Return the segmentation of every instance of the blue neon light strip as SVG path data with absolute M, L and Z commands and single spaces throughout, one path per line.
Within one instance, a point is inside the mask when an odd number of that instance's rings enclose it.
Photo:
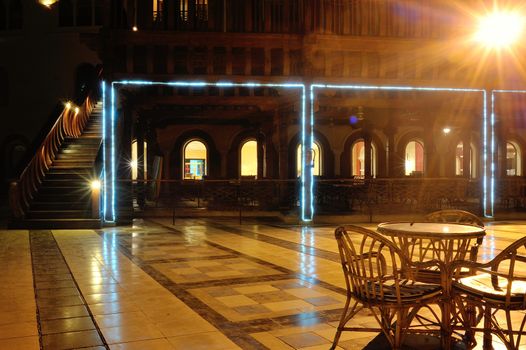
M 311 85 L 309 97 L 310 99 L 310 108 L 311 112 L 309 118 L 310 116 L 310 135 L 308 135 L 310 140 L 309 149 L 309 153 L 313 149 L 314 135 L 313 136 L 314 130 L 314 87 Z M 309 187 L 310 195 L 310 204 L 311 220 L 314 216 L 314 207 L 313 188 L 314 184 L 313 168 L 311 168 L 310 175 L 310 189 Z M 321 155 L 318 156 L 321 157 Z
M 483 93 L 483 112 L 484 158 L 483 191 L 484 194 L 483 203 L 484 216 L 489 217 L 493 217 L 494 199 L 494 171 L 493 158 L 492 158 L 490 179 L 489 180 L 491 193 L 490 200 L 490 214 L 488 215 L 487 201 L 488 195 L 488 191 L 487 187 L 488 183 L 487 166 L 487 142 L 487 93 L 485 89 L 463 88 L 429 87 L 400 86 L 356 85 L 318 84 L 311 84 L 311 106 L 313 106 L 314 100 L 314 88 L 321 88 L 347 89 L 362 90 L 386 90 L 409 91 L 423 91 L 462 92 L 476 92 Z M 491 123 L 492 133 L 491 137 L 492 155 L 494 152 L 493 140 L 494 138 L 494 115 L 492 115 Z M 311 107 L 311 119 L 313 122 L 314 116 L 314 111 Z
M 102 102 L 103 106 L 102 111 L 102 136 L 103 158 L 103 177 L 102 175 L 103 181 L 102 185 L 103 207 L 103 221 L 107 220 L 106 219 L 107 205 L 106 186 L 107 182 L 106 173 L 106 141 L 107 143 L 106 136 L 106 82 L 102 81 L 101 85 L 102 95 Z
M 495 144 L 494 139 L 495 141 L 494 135 L 495 113 L 495 95 L 492 91 L 491 96 L 491 118 L 490 122 L 491 128 L 491 137 L 490 141 L 491 145 L 491 166 L 490 173 L 491 171 L 490 185 L 491 207 L 491 217 L 495 216 L 494 215 L 494 205 L 493 207 L 494 199 L 494 192 L 495 194 L 494 185 L 495 161 Z M 485 92 L 485 103 L 487 103 L 487 92 Z M 486 119 L 487 115 L 485 114 L 484 118 Z M 487 104 L 486 107 L 487 109 Z
M 181 81 L 165 82 L 137 80 L 122 80 L 111 82 L 111 174 L 111 218 L 114 223 L 116 219 L 115 204 L 115 121 L 117 118 L 115 110 L 115 89 L 120 85 L 132 85 L 141 86 L 145 85 L 150 86 L 156 85 L 190 87 L 203 87 L 207 86 L 226 87 L 270 87 L 293 88 L 302 88 L 302 122 L 304 125 L 306 116 L 305 109 L 305 85 L 301 83 L 286 83 L 282 84 L 272 83 L 259 83 L 249 82 L 245 83 L 219 82 L 212 83 L 208 82 L 195 82 Z M 302 221 L 308 221 L 312 220 L 312 216 L 308 218 L 305 216 L 304 207 L 305 209 L 304 197 L 305 190 L 303 175 L 302 176 L 302 184 L 301 188 L 302 198 Z M 303 129 L 302 136 L 302 149 L 305 150 L 305 136 Z M 313 209 L 312 196 L 312 180 L 310 190 L 311 193 L 309 206 Z M 104 217 L 106 217 L 107 211 L 106 205 L 104 208 Z M 107 191 L 105 191 L 104 200 L 106 201 Z M 313 121 L 311 119 L 311 126 Z
M 114 83 L 112 83 L 111 90 L 111 171 L 112 193 L 111 198 L 112 202 L 111 209 L 111 221 L 114 222 L 116 221 L 115 204 L 115 92 Z

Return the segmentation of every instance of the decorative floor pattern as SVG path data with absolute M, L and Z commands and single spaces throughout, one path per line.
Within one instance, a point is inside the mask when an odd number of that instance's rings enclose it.
M 35 292 L 38 310 L 38 319 L 40 328 L 41 346 L 43 350 L 56 350 L 88 347 L 94 350 L 103 350 L 108 348 L 100 330 L 95 324 L 92 314 L 83 296 L 80 292 L 72 275 L 56 243 L 51 231 L 31 231 L 30 237 L 33 266 L 33 275 L 35 283 Z
M 24 231 L 3 231 L 0 239 L 0 349 L 73 349 L 204 349 L 211 350 L 234 349 L 297 349 L 306 350 L 329 349 L 345 299 L 344 283 L 332 226 L 316 227 L 299 227 L 252 223 L 239 224 L 224 218 L 210 219 L 177 219 L 174 225 L 168 220 L 137 221 L 134 226 L 103 229 L 97 232 L 88 230 Z M 488 227 L 488 235 L 479 251 L 480 260 L 489 260 L 503 248 L 526 232 L 526 224 L 522 222 L 498 223 Z M 377 334 L 364 332 L 344 332 L 337 349 L 383 349 L 388 347 Z M 351 320 L 350 325 L 361 327 L 377 327 L 376 321 L 369 312 L 363 311 Z M 419 339 L 405 348 L 424 350 L 437 348 L 431 339 Z M 495 349 L 503 348 L 498 341 L 494 341 Z M 94 343 L 78 343 L 80 338 Z M 362 225 L 372 229 L 376 225 Z

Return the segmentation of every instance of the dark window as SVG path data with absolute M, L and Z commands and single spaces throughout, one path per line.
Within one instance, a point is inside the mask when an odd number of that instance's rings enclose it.
M 145 46 L 134 46 L 133 55 L 133 72 L 136 73 L 147 73 L 147 47 Z
M 244 75 L 245 73 L 246 56 L 244 48 L 232 48 L 232 74 L 237 75 Z
M 245 3 L 248 0 L 232 0 L 227 2 L 227 13 L 230 15 L 227 18 L 228 31 L 235 32 L 243 32 L 245 25 Z
M 11 0 L 9 10 L 9 29 L 14 30 L 18 29 L 22 29 L 23 23 L 23 8 L 22 1 L 20 0 Z
M 421 78 L 427 80 L 431 80 L 433 79 L 433 75 L 434 67 L 430 62 L 429 60 L 423 62 L 421 70 Z
M 88 26 L 92 25 L 92 5 L 91 0 L 77 0 L 77 4 L 76 23 L 77 26 Z
M 7 25 L 6 20 L 7 12 L 6 14 L 6 9 L 3 2 L 1 0 L 0 3 L 0 30 L 2 30 L 6 29 Z
M 120 45 L 119 46 L 115 46 L 114 57 L 113 66 L 115 71 L 118 72 L 127 72 L 127 57 L 126 46 Z
M 318 50 L 314 52 L 314 58 L 312 66 L 312 74 L 315 76 L 324 76 L 325 74 L 325 62 L 326 58 L 325 56 L 325 52 L 321 50 Z
M 383 57 L 385 70 L 385 78 L 397 78 L 398 70 L 398 58 L 396 54 L 388 54 Z
M 378 78 L 379 76 L 379 56 L 376 52 L 366 53 L 367 69 L 367 76 L 370 78 Z
M 275 49 L 271 49 L 271 75 L 283 75 L 283 70 L 284 62 L 283 58 L 284 52 L 283 54 L 283 49 L 279 48 Z
M 226 49 L 223 47 L 214 47 L 213 50 L 213 70 L 214 74 L 225 74 L 226 72 Z
M 303 73 L 302 55 L 301 50 L 291 50 L 289 54 L 290 56 L 290 75 L 297 76 L 302 75 Z
M 9 84 L 7 72 L 4 68 L 0 67 L 0 105 L 4 106 L 8 104 L 9 94 L 8 95 L 9 89 Z
M 438 68 L 438 75 L 439 79 L 442 79 L 447 80 L 449 77 L 450 68 L 449 65 L 447 61 L 444 60 L 440 62 Z
M 181 46 L 178 46 L 174 47 L 174 73 L 179 74 L 188 74 L 187 61 L 188 55 L 188 51 L 186 47 Z
M 154 65 L 153 70 L 154 68 L 154 73 L 161 74 L 165 74 L 167 71 L 167 62 L 166 60 L 168 51 L 166 46 L 155 46 L 154 51 Z
M 193 69 L 193 74 L 207 74 L 207 48 L 205 47 L 195 47 L 193 51 L 192 58 L 191 63 L 192 61 Z
M 341 51 L 333 51 L 332 53 L 331 72 L 331 76 L 340 77 L 344 76 L 343 75 L 344 65 L 343 52 Z
M 61 0 L 59 3 L 59 26 L 65 27 L 68 26 L 73 26 L 73 5 L 71 0 Z
M 94 15 L 94 25 L 102 25 L 103 23 L 103 9 L 104 5 L 103 0 L 95 0 Z
M 264 69 L 265 67 L 265 53 L 263 48 L 252 48 L 251 51 L 251 66 L 252 70 L 251 74 L 254 75 L 264 75 L 265 73 Z
M 250 89 L 245 87 L 239 87 L 238 92 L 239 92 L 239 96 L 249 96 L 250 94 Z

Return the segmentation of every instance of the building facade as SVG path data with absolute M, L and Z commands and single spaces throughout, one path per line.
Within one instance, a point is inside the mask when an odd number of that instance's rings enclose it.
M 526 144 L 524 125 L 525 95 L 518 91 L 525 88 L 524 46 L 495 51 L 472 39 L 480 15 L 492 10 L 493 2 L 476 0 L 450 1 L 408 0 L 82 0 L 29 2 L 3 0 L 3 44 L 11 52 L 27 47 L 27 67 L 36 59 L 31 49 L 41 53 L 32 73 L 16 71 L 15 55 L 0 58 L 3 97 L 5 115 L 17 115 L 22 98 L 35 100 L 18 123 L 29 126 L 26 131 L 14 122 L 2 136 L 7 146 L 22 138 L 28 148 L 46 114 L 56 102 L 90 85 L 96 65 L 103 68 L 102 79 L 109 83 L 117 81 L 142 81 L 150 84 L 121 87 L 116 98 L 117 179 L 122 180 L 119 191 L 131 194 L 120 199 L 119 216 L 130 218 L 133 207 L 252 209 L 293 211 L 302 205 L 301 172 L 314 174 L 313 197 L 316 212 L 383 213 L 391 210 L 422 211 L 445 207 L 459 207 L 492 217 L 494 213 L 522 210 L 526 196 L 523 178 Z M 3 165 L 6 179 L 14 175 L 13 152 L 5 145 Z M 288 84 L 304 84 L 307 96 L 304 111 L 302 91 L 288 88 Z M 313 139 L 302 158 L 302 140 L 312 131 Z M 36 81 L 36 92 L 27 96 L 27 83 Z M 152 85 L 151 82 L 188 82 L 177 85 Z M 517 3 L 500 1 L 498 7 L 507 8 Z M 39 21 L 25 19 L 32 13 Z

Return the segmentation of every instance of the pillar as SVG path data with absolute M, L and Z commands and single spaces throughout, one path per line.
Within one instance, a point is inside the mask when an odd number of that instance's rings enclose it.
M 137 156 L 137 177 L 136 190 L 137 202 L 140 208 L 143 208 L 145 203 L 145 194 L 144 171 L 145 167 L 144 160 L 144 134 L 145 124 L 141 118 L 138 118 L 136 125 L 136 134 Z

